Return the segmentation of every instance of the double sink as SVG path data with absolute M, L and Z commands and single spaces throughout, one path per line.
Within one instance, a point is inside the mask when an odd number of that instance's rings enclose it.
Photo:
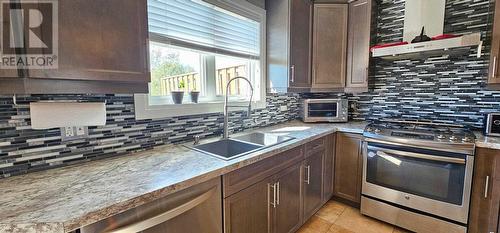
M 229 160 L 261 150 L 295 139 L 294 137 L 280 135 L 269 133 L 253 132 L 255 133 L 251 133 L 227 139 L 222 139 L 217 141 L 188 147 L 192 149 L 225 160 Z

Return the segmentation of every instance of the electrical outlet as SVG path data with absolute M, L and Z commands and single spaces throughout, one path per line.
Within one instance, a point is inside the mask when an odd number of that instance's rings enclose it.
M 287 111 L 288 109 L 289 108 L 285 105 L 281 105 L 283 106 L 280 106 L 280 111 Z
M 75 126 L 77 127 L 72 126 L 70 127 L 62 127 L 61 130 L 61 139 L 62 141 L 66 141 L 84 138 L 88 136 L 88 127 L 84 126 Z
M 82 136 L 86 135 L 86 127 L 82 126 L 78 126 L 74 128 L 76 128 L 76 136 Z
M 75 131 L 74 133 L 73 127 L 65 127 L 64 130 L 64 135 L 67 137 L 71 137 L 75 136 Z

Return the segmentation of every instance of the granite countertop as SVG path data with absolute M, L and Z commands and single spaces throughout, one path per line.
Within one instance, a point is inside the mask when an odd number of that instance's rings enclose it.
M 129 155 L 18 176 L 0 180 L 0 208 L 0 232 L 45 233 L 59 233 L 71 231 L 165 196 L 172 193 L 203 182 L 256 162 L 315 139 L 337 131 L 356 133 L 362 133 L 366 122 L 355 122 L 332 124 L 307 124 L 296 120 L 283 124 L 247 131 L 239 134 L 248 133 L 252 131 L 269 132 L 289 135 L 296 139 L 228 161 L 223 160 L 189 149 L 182 145 L 169 145 L 143 152 L 133 153 Z M 500 138 L 485 137 L 478 133 L 476 146 L 500 150 Z M 217 140 L 213 138 L 204 141 Z
M 143 152 L 139 152 L 124 156 L 23 175 L 0 180 L 0 189 L 2 193 L 0 197 L 0 232 L 19 232 L 60 233 L 74 230 L 83 226 L 90 224 L 196 184 L 203 182 L 274 155 L 278 153 L 336 131 L 356 133 L 362 133 L 366 123 L 362 122 L 355 122 L 335 124 L 307 124 L 297 121 L 294 121 L 269 127 L 256 129 L 251 131 L 274 132 L 295 137 L 295 139 L 279 145 L 252 153 L 229 161 L 225 161 L 187 148 L 181 145 L 170 145 Z
M 492 137 L 484 136 L 482 132 L 475 132 L 476 138 L 476 147 L 479 147 L 492 149 L 496 149 L 500 150 L 500 137 Z

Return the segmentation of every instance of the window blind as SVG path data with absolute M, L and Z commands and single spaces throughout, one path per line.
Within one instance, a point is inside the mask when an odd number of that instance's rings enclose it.
M 238 54 L 242 56 L 258 58 L 260 55 L 260 23 L 256 21 L 240 16 L 210 4 L 197 0 L 148 0 L 148 9 L 149 31 L 156 37 L 162 37 L 162 39 L 181 42 L 184 46 L 191 45 L 195 48 L 205 48 L 212 52 L 232 54 L 230 55 Z

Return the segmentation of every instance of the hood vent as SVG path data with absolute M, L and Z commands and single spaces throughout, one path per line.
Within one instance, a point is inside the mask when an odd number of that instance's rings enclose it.
M 405 0 L 405 12 L 403 34 L 403 41 L 391 44 L 375 46 L 371 49 L 373 57 L 379 57 L 392 60 L 445 54 L 460 53 L 464 53 L 464 51 L 471 51 L 468 49 L 452 49 L 464 47 L 463 48 L 479 46 L 477 56 L 481 56 L 481 33 L 475 33 L 461 36 L 448 34 L 443 36 L 446 0 Z M 432 37 L 432 40 L 423 42 L 409 43 L 422 33 L 426 34 L 424 38 Z
M 453 53 L 450 49 L 464 47 L 478 47 L 477 53 L 477 57 L 481 57 L 481 50 L 482 46 L 481 35 L 480 33 L 475 33 L 471 34 L 465 35 L 458 37 L 446 39 L 435 40 L 424 42 L 408 44 L 399 45 L 372 49 L 372 57 L 380 57 L 386 59 L 392 60 L 412 58 L 424 56 L 428 56 L 444 54 Z

